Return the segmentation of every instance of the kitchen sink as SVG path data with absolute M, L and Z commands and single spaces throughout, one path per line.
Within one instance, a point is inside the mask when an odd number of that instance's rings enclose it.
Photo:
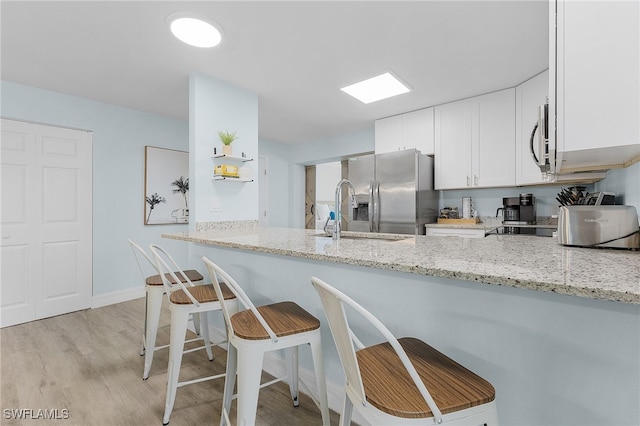
M 407 239 L 412 237 L 411 235 L 393 234 L 366 233 L 357 232 L 342 231 L 340 239 L 372 239 L 390 241 L 397 241 Z M 328 238 L 333 238 L 331 233 L 322 232 L 314 235 L 315 237 Z

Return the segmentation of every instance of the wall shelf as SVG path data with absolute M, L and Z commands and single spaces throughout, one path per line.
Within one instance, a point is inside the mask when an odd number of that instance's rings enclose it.
M 217 181 L 227 181 L 242 182 L 244 183 L 249 182 L 253 182 L 253 179 L 235 178 L 231 177 L 227 177 L 218 175 L 214 175 L 212 179 L 212 180 Z
M 239 157 L 230 156 L 223 154 L 218 154 L 211 157 L 214 159 L 226 159 L 232 161 L 242 162 L 246 162 L 253 161 L 253 158 Z

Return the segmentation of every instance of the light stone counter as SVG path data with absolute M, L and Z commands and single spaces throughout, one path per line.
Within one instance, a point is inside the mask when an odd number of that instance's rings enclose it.
M 318 237 L 319 230 L 250 227 L 249 229 L 203 230 L 172 234 L 163 234 L 161 237 L 209 245 L 289 256 L 425 275 L 473 281 L 506 286 L 635 304 L 640 304 L 640 252 L 636 251 L 567 247 L 559 245 L 554 238 L 522 235 L 491 235 L 484 238 L 474 239 L 454 237 L 396 236 L 396 240 L 377 238 L 343 238 L 337 242 L 328 237 Z M 344 232 L 344 236 L 362 236 L 363 234 Z

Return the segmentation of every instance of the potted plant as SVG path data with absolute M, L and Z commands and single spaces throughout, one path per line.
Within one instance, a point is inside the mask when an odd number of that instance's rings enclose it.
M 230 156 L 232 155 L 232 149 L 231 145 L 233 141 L 237 139 L 236 133 L 234 132 L 232 133 L 219 131 L 218 134 L 219 138 L 223 145 L 223 154 Z

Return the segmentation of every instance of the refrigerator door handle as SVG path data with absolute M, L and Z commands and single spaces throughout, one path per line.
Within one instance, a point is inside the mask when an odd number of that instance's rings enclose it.
M 380 232 L 380 182 L 375 180 L 374 206 L 375 221 L 374 228 L 374 232 Z
M 373 232 L 374 222 L 374 189 L 375 181 L 371 180 L 369 184 L 369 193 L 368 210 L 369 232 Z

